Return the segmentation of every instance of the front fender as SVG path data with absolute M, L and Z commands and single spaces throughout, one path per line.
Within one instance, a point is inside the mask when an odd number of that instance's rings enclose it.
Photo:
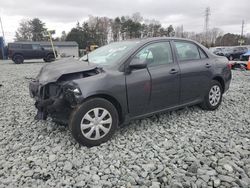
M 78 87 L 81 91 L 82 94 L 81 99 L 79 102 L 84 102 L 84 100 L 93 96 L 109 96 L 115 99 L 120 105 L 122 109 L 122 111 L 126 112 L 127 110 L 127 99 L 125 83 L 125 76 L 122 72 L 116 71 L 112 71 L 114 72 L 103 72 L 94 76 L 92 76 L 80 79 L 74 80 L 73 81 Z

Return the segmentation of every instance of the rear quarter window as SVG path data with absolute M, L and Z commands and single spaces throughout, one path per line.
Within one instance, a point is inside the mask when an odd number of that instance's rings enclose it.
M 21 48 L 21 44 L 10 44 L 8 45 L 9 49 L 20 49 Z

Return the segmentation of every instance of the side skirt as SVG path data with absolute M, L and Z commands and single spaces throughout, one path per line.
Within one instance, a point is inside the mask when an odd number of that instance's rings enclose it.
M 156 111 L 151 112 L 146 114 L 141 115 L 132 117 L 128 114 L 126 116 L 124 122 L 119 126 L 122 126 L 128 124 L 130 121 L 144 118 L 149 117 L 155 114 L 163 113 L 164 112 L 173 111 L 184 107 L 193 106 L 198 104 L 202 102 L 202 100 L 196 100 L 190 103 L 187 103 L 180 105 L 164 109 Z

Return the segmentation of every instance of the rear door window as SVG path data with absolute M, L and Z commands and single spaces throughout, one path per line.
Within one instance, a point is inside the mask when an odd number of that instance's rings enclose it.
M 200 56 L 199 50 L 198 49 L 196 45 L 190 42 L 176 41 L 175 40 L 175 44 L 177 52 L 177 56 L 179 60 L 180 61 L 197 60 L 201 59 Z M 203 55 L 205 55 L 204 53 Z
M 21 48 L 21 44 L 17 44 L 13 43 L 15 44 L 9 44 L 9 48 L 12 49 L 20 49 Z
M 31 50 L 32 49 L 32 45 L 30 44 L 22 44 L 22 49 L 27 50 Z

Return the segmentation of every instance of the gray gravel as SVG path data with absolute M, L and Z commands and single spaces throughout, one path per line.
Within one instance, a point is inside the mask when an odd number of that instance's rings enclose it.
M 153 188 L 164 187 L 183 188 L 194 187 L 250 187 L 250 76 L 245 76 L 240 72 L 234 71 L 231 87 L 224 97 L 222 105 L 218 110 L 211 112 L 202 111 L 199 107 L 192 107 L 132 122 L 127 126 L 117 131 L 112 140 L 98 147 L 88 148 L 79 146 L 72 137 L 68 128 L 54 124 L 51 120 L 45 121 L 34 121 L 35 112 L 34 101 L 29 97 L 28 88 L 28 78 L 35 76 L 39 70 L 46 63 L 26 63 L 21 65 L 0 61 L 0 68 L 0 119 L 0 177 L 0 187 L 137 187 L 149 187 Z

